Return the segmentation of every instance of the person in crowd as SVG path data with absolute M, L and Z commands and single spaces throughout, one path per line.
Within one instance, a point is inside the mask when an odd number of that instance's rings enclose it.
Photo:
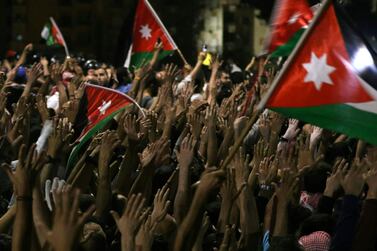
M 103 66 L 92 60 L 82 67 L 75 58 L 68 58 L 61 64 L 41 57 L 40 62 L 28 66 L 26 59 L 33 47 L 29 43 L 14 62 L 10 63 L 4 60 L 0 68 L 0 250 L 23 251 L 27 250 L 84 251 L 98 250 L 147 251 L 151 250 L 198 251 L 212 250 L 317 251 L 376 251 L 377 242 L 377 146 L 289 118 L 265 109 L 228 165 L 223 164 L 259 102 L 270 86 L 278 66 L 274 60 L 267 57 L 253 58 L 243 71 L 235 62 L 236 56 L 228 65 L 213 55 L 209 69 L 211 74 L 207 80 L 201 72 L 207 52 L 200 52 L 194 65 L 160 65 L 158 59 L 162 46 L 156 44 L 153 59 L 131 73 L 125 68 L 114 68 L 107 64 Z M 87 83 L 108 87 L 126 93 L 140 105 L 141 109 L 132 104 L 112 119 L 82 147 L 74 166 L 66 165 L 81 133 L 83 118 L 81 112 Z

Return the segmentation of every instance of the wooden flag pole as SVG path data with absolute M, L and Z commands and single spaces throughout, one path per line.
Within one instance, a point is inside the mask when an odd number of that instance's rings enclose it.
M 244 128 L 239 136 L 236 140 L 229 153 L 225 160 L 223 161 L 220 167 L 221 169 L 225 169 L 229 164 L 238 150 L 247 134 L 252 128 L 259 116 L 265 108 L 268 101 L 273 94 L 279 83 L 282 78 L 287 70 L 292 64 L 297 53 L 302 47 L 305 41 L 318 22 L 323 13 L 327 10 L 332 1 L 333 0 L 325 0 L 324 2 L 318 11 L 317 15 L 313 19 L 313 20 L 309 25 L 307 29 L 301 37 L 296 46 L 292 52 L 274 80 L 266 94 L 262 99 L 258 106 L 256 111 Z
M 177 51 L 185 65 L 188 65 L 188 63 L 185 58 L 183 54 L 179 48 L 177 46 Z

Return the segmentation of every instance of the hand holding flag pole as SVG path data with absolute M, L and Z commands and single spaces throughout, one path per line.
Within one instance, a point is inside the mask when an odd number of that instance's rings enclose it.
M 254 114 L 248 122 L 235 142 L 226 158 L 222 163 L 220 167 L 221 169 L 225 169 L 229 164 L 238 150 L 242 143 L 244 139 L 255 123 L 258 119 L 260 114 L 262 113 L 265 108 L 268 101 L 273 94 L 283 76 L 285 72 L 291 65 L 294 61 L 295 56 L 302 46 L 303 46 L 306 39 L 313 29 L 318 22 L 322 15 L 327 9 L 333 0 L 324 1 L 317 14 L 313 19 L 313 20 L 309 25 L 308 29 L 306 29 L 304 33 L 301 37 L 295 48 L 290 55 L 287 60 L 284 64 L 281 70 L 275 78 L 271 85 L 271 86 L 266 94 L 262 99 L 257 108 Z

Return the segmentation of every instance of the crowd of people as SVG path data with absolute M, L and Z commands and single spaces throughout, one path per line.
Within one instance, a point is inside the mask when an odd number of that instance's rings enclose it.
M 158 58 L 162 45 L 156 44 L 152 60 L 137 69 L 117 68 L 92 61 L 82 64 L 77 58 L 69 57 L 62 62 L 41 57 L 36 64 L 28 64 L 26 59 L 34 47 L 29 43 L 17 59 L 4 59 L 0 66 L 0 124 L 1 134 L 0 151 L 1 161 L 0 182 L 0 250 L 24 251 L 29 250 L 120 250 L 125 251 L 146 250 L 204 250 L 323 251 L 327 250 L 348 251 L 376 251 L 377 230 L 377 148 L 367 143 L 296 120 L 266 109 L 244 139 L 229 165 L 223 165 L 233 146 L 272 82 L 281 62 L 264 55 L 255 58 L 243 69 L 230 60 L 223 62 L 219 57 L 213 56 L 209 67 L 202 65 L 208 53 L 199 51 L 195 65 L 161 65 Z M 143 109 L 131 105 L 109 122 L 103 130 L 91 138 L 72 169 L 67 167 L 67 160 L 82 130 L 79 125 L 82 118 L 79 112 L 87 83 L 108 87 L 129 94 Z M 50 130 L 45 129 L 47 124 L 52 125 Z

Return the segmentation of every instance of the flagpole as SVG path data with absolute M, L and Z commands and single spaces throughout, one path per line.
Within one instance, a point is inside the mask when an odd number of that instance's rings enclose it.
M 285 63 L 284 63 L 282 68 L 272 83 L 266 94 L 262 99 L 258 106 L 258 110 L 263 110 L 265 107 L 268 101 L 274 92 L 277 87 L 278 84 L 284 75 L 286 71 L 292 64 L 297 53 L 302 47 L 303 46 L 305 41 L 318 22 L 318 21 L 324 12 L 324 10 L 325 12 L 332 1 L 333 0 L 325 0 L 324 2 L 313 19 L 313 20 L 300 38 L 297 44 Z
M 296 55 L 303 45 L 310 33 L 314 28 L 320 18 L 333 0 L 325 0 L 318 12 L 313 19 L 313 20 L 309 25 L 307 29 L 301 37 L 296 46 L 281 69 L 268 90 L 266 94 L 262 99 L 257 108 L 257 109 L 252 117 L 248 122 L 235 142 L 231 149 L 226 158 L 222 163 L 220 167 L 221 169 L 225 169 L 229 164 L 238 150 L 246 136 L 252 128 L 259 116 L 265 108 L 268 101 L 273 94 L 284 74 L 287 70 L 292 64 Z
M 183 54 L 179 48 L 177 46 L 177 51 L 185 65 L 188 65 L 188 63 L 185 58 Z
M 67 58 L 71 57 L 70 56 L 68 48 L 65 40 L 62 33 L 59 28 L 54 19 L 52 18 L 54 17 L 50 17 L 50 19 L 51 23 L 55 26 L 60 35 L 62 40 L 63 40 L 63 45 L 65 52 Z
M 152 13 L 159 24 L 161 28 L 162 28 L 168 39 L 170 43 L 174 45 L 174 46 L 184 63 L 184 64 L 188 64 L 188 63 L 183 54 L 176 44 L 172 38 L 170 34 L 155 11 L 151 5 L 148 0 L 144 0 L 146 5 Z

